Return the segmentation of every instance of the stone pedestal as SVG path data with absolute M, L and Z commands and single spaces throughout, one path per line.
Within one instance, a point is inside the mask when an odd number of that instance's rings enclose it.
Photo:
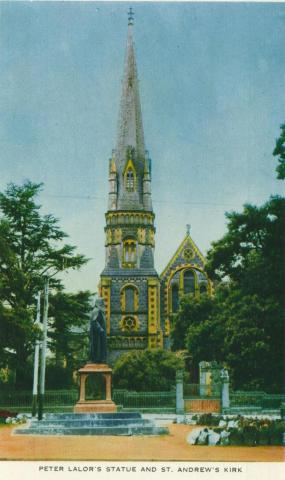
M 115 404 L 111 398 L 111 385 L 112 369 L 106 364 L 87 364 L 79 370 L 80 382 L 80 397 L 74 408 L 74 412 L 78 413 L 95 412 L 116 412 L 117 408 Z M 101 374 L 105 379 L 106 399 L 102 400 L 86 400 L 86 380 L 90 374 Z

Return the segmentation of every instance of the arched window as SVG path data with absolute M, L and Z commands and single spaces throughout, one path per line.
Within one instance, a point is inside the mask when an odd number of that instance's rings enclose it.
M 184 294 L 188 294 L 190 293 L 195 294 L 195 279 L 194 272 L 191 270 L 186 270 L 184 274 Z
M 131 268 L 135 266 L 137 260 L 136 245 L 136 241 L 132 239 L 125 239 L 123 245 L 123 266 L 129 268 Z
M 126 172 L 125 176 L 125 180 L 126 190 L 129 191 L 134 191 L 135 181 L 134 177 L 134 173 L 132 169 L 130 167 Z
M 172 303 L 172 311 L 173 313 L 177 312 L 179 305 L 179 289 L 178 284 L 174 283 L 171 287 Z
M 139 298 L 138 295 L 138 291 L 136 287 L 132 285 L 126 285 L 121 291 L 121 309 L 123 313 L 133 313 L 137 311 L 138 309 L 138 302 Z
M 125 290 L 125 310 L 126 312 L 130 312 L 134 311 L 134 288 L 130 287 L 126 287 Z

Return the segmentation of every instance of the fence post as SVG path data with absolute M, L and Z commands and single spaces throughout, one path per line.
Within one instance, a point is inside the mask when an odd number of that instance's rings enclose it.
M 184 404 L 183 385 L 183 372 L 184 371 L 180 370 L 176 372 L 176 413 L 179 414 L 184 414 Z

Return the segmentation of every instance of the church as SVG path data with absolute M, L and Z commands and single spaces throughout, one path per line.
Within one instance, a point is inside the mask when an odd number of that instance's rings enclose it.
M 170 323 L 172 313 L 177 311 L 180 297 L 184 294 L 191 293 L 197 296 L 203 293 L 213 294 L 213 286 L 204 269 L 205 260 L 202 254 L 191 238 L 189 225 L 185 237 L 160 276 L 157 272 L 154 263 L 155 235 L 155 216 L 152 205 L 151 181 L 152 171 L 152 163 L 145 145 L 133 33 L 134 25 L 133 13 L 130 8 L 128 19 L 128 32 L 116 144 L 109 162 L 109 188 L 108 209 L 106 213 L 105 242 L 105 267 L 101 274 L 99 289 L 105 303 L 109 358 L 111 365 L 122 353 L 149 348 L 170 348 Z

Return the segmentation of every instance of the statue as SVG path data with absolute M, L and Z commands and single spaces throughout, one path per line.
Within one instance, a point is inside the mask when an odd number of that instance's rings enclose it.
M 95 301 L 94 306 L 91 312 L 90 317 L 90 321 L 89 342 L 90 348 L 89 359 L 88 363 L 93 363 L 106 364 L 107 349 L 106 332 L 105 307 L 103 298 L 98 297 Z

